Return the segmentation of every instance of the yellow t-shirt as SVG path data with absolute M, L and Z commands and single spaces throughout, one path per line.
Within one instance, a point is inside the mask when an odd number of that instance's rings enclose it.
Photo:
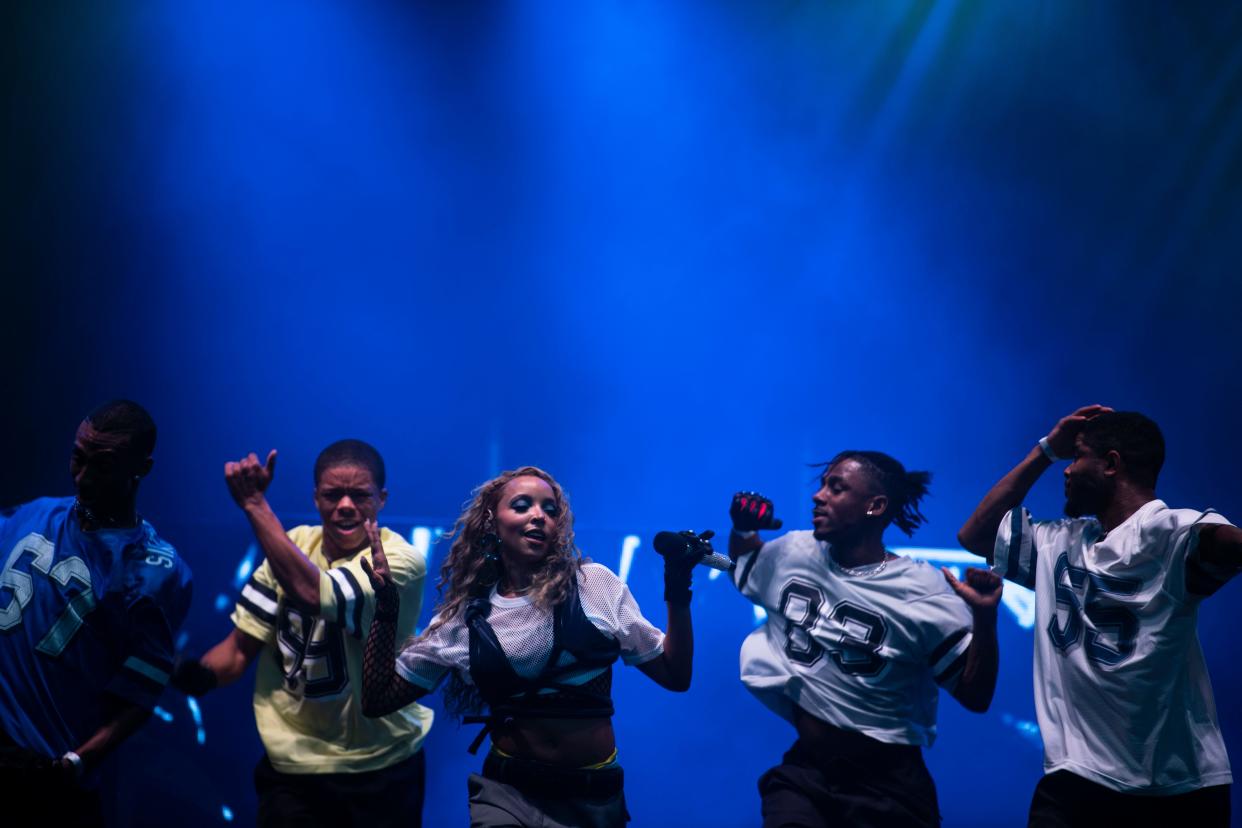
M 320 570 L 320 606 L 318 615 L 306 615 L 289 604 L 266 559 L 253 573 L 242 590 L 231 619 L 239 630 L 268 644 L 260 653 L 253 700 L 257 727 L 272 765 L 279 772 L 294 774 L 358 772 L 382 769 L 404 760 L 418 750 L 432 723 L 433 711 L 416 703 L 381 718 L 364 717 L 361 702 L 363 650 L 374 610 L 374 595 L 369 579 L 358 561 L 371 555 L 368 547 L 346 558 L 329 562 L 324 555 L 322 526 L 298 526 L 288 531 L 288 536 Z M 391 572 L 401 598 L 396 640 L 399 647 L 413 632 L 421 606 L 426 567 L 425 558 L 393 531 L 381 529 L 381 537 Z

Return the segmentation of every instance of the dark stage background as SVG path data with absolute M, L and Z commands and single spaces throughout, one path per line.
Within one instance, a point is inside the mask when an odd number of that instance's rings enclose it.
M 552 470 L 572 494 L 584 552 L 618 568 L 626 535 L 640 536 L 628 579 L 652 620 L 665 621 L 650 536 L 660 528 L 726 528 L 728 495 L 743 486 L 771 493 L 792 528 L 805 526 L 815 463 L 846 447 L 879 448 L 935 475 L 927 525 L 910 544 L 953 550 L 955 531 L 988 487 L 1069 409 L 1095 401 L 1145 411 L 1164 426 L 1170 450 L 1160 490 L 1168 502 L 1242 516 L 1238 434 L 1242 231 L 1242 5 L 1205 3 L 927 2 L 229 3 L 8 4 L 2 28 L 2 157 L 6 462 L 0 504 L 70 491 L 67 458 L 76 421 L 99 400 L 126 395 L 147 404 L 162 428 L 156 463 L 139 505 L 193 567 L 197 589 L 185 649 L 197 653 L 226 634 L 235 578 L 251 539 L 221 480 L 224 461 L 277 446 L 282 458 L 271 496 L 281 515 L 308 517 L 313 456 L 336 437 L 359 436 L 379 446 L 390 466 L 388 522 L 400 531 L 448 526 L 472 487 L 500 469 L 533 462 Z M 750 698 L 737 681 L 737 649 L 755 617 L 724 580 L 700 579 L 695 601 L 697 674 L 690 694 L 671 696 L 631 669 L 618 674 L 616 725 L 636 826 L 758 825 L 757 778 L 792 741 L 792 730 Z M 118 823 L 191 826 L 254 821 L 250 771 L 260 752 L 249 705 L 250 679 L 202 701 L 200 730 L 184 698 L 167 693 L 156 718 L 116 762 Z M 990 713 L 975 717 L 943 699 L 940 741 L 927 753 L 948 826 L 1020 825 L 1041 764 L 1031 698 L 1030 639 L 1017 598 L 1002 616 L 1002 684 Z M 1235 656 L 1242 593 L 1232 584 L 1205 605 L 1200 627 L 1229 748 L 1242 757 L 1241 672 Z M 428 825 L 463 825 L 469 737 L 442 715 L 429 738 Z M 1060 482 L 1048 476 L 1029 499 L 1037 514 L 1060 513 Z

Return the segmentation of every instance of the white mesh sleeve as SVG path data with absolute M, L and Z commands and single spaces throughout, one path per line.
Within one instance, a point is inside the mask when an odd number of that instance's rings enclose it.
M 457 669 L 468 675 L 469 667 L 469 653 L 468 632 L 460 615 L 446 624 L 438 624 L 439 616 L 434 617 L 428 627 L 429 632 L 410 641 L 401 649 L 397 656 L 396 671 L 406 680 L 429 691 L 433 690 L 450 670 Z
M 644 617 L 628 586 L 606 567 L 599 564 L 589 563 L 582 567 L 580 578 L 580 599 L 585 613 L 595 626 L 619 642 L 623 662 L 631 665 L 642 664 L 659 656 L 663 651 L 664 634 Z

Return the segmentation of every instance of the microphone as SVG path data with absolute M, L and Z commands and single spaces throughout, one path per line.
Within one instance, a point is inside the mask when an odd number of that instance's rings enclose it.
M 727 572 L 733 568 L 733 562 L 727 557 L 712 550 L 709 540 L 714 534 L 710 530 L 697 537 L 692 531 L 678 532 L 661 531 L 657 533 L 653 540 L 653 546 L 656 552 L 662 556 L 681 553 L 689 550 L 692 544 L 708 551 L 696 564 Z

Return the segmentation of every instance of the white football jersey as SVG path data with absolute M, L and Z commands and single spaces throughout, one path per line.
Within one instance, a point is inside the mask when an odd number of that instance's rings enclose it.
M 741 676 L 745 685 L 764 703 L 792 723 L 796 706 L 828 723 L 889 743 L 929 746 L 934 740 L 939 685 L 952 691 L 960 677 L 971 638 L 972 615 L 967 605 L 948 586 L 941 572 L 921 561 L 900 557 L 872 576 L 846 576 L 829 565 L 829 544 L 817 541 L 809 530 L 788 533 L 739 558 L 733 576 L 740 591 L 767 612 L 767 621 L 748 636 L 741 649 Z
M 1034 665 L 1035 706 L 1045 751 L 1045 773 L 1063 769 L 1118 791 L 1170 795 L 1231 782 L 1230 767 L 1218 725 L 1209 678 L 1196 630 L 1198 603 L 1235 573 L 1215 570 L 1197 559 L 1197 525 L 1228 522 L 1216 513 L 1169 509 L 1162 501 L 1153 499 L 1106 535 L 1095 519 L 1067 519 L 1034 523 L 1025 509 L 1013 509 L 1004 517 L 996 539 L 994 569 L 1006 578 L 1036 590 Z

